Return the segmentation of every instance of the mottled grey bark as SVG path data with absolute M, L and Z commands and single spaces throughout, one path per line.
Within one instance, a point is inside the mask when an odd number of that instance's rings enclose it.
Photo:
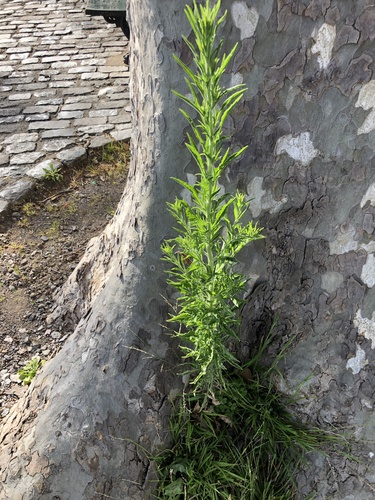
M 306 419 L 326 425 L 344 425 L 349 435 L 359 442 L 353 453 L 361 459 L 361 465 L 339 458 L 328 460 L 317 458 L 313 468 L 300 476 L 300 499 L 315 493 L 314 498 L 372 499 L 375 495 L 374 454 L 373 442 L 375 434 L 373 413 L 375 326 L 375 264 L 374 260 L 375 152 L 375 82 L 373 73 L 375 53 L 375 2 L 321 1 L 247 2 L 254 19 L 259 14 L 251 55 L 252 65 L 244 80 L 250 87 L 248 99 L 232 118 L 235 142 L 250 144 L 247 157 L 232 169 L 230 180 L 245 189 L 252 200 L 252 211 L 265 229 L 266 238 L 252 256 L 244 257 L 244 263 L 253 261 L 248 272 L 256 274 L 258 280 L 244 311 L 243 337 L 250 342 L 278 315 L 278 331 L 281 341 L 294 335 L 296 339 L 283 367 L 287 387 L 292 391 L 305 377 L 312 376 L 301 388 L 304 399 L 299 406 Z M 234 2 L 232 8 L 244 9 L 245 2 Z
M 174 42 L 185 25 L 182 12 L 171 12 L 169 0 L 146 2 L 129 2 L 133 33 L 132 59 L 133 155 L 127 186 L 114 219 L 102 236 L 91 242 L 87 252 L 65 291 L 67 298 L 76 297 L 73 320 L 80 320 L 75 331 L 58 356 L 47 364 L 36 378 L 26 396 L 19 402 L 2 429 L 0 459 L 2 478 L 0 498 L 13 500 L 42 499 L 70 500 L 116 498 L 123 499 L 148 499 L 155 486 L 151 467 L 142 449 L 152 451 L 166 439 L 170 406 L 168 399 L 180 386 L 175 368 L 177 359 L 174 347 L 161 324 L 165 322 L 167 308 L 161 295 L 165 292 L 164 265 L 161 261 L 160 244 L 164 236 L 170 234 L 171 223 L 166 216 L 166 200 L 173 196 L 174 183 L 169 179 L 188 158 L 183 145 L 182 134 L 167 117 L 177 115 L 176 98 L 171 95 L 171 88 L 176 86 L 179 80 L 172 57 L 175 47 Z
M 374 393 L 375 301 L 374 217 L 375 197 L 375 81 L 373 77 L 375 50 L 375 5 L 373 0 L 223 0 L 229 14 L 224 30 L 227 51 L 238 40 L 239 49 L 227 76 L 227 83 L 245 82 L 249 89 L 227 123 L 233 147 L 250 146 L 242 159 L 231 167 L 225 180 L 226 188 L 244 190 L 252 200 L 251 214 L 263 226 L 266 239 L 245 250 L 240 257 L 249 279 L 248 302 L 243 312 L 242 354 L 267 328 L 275 316 L 279 316 L 276 347 L 292 335 L 296 339 L 282 367 L 286 377 L 284 391 L 293 390 L 307 375 L 313 375 L 303 386 L 299 411 L 306 420 L 345 426 L 358 443 L 359 464 L 336 458 L 314 457 L 313 464 L 299 476 L 300 499 L 314 493 L 317 499 L 369 500 L 375 496 L 373 397 Z M 173 365 L 177 352 L 159 325 L 167 316 L 161 294 L 167 294 L 159 248 L 162 238 L 171 234 L 171 222 L 165 211 L 165 200 L 173 200 L 179 189 L 170 179 L 171 174 L 190 179 L 195 170 L 183 146 L 183 122 L 177 110 L 178 104 L 170 89 L 184 91 L 183 76 L 172 59 L 173 53 L 188 61 L 188 55 L 181 41 L 181 33 L 189 33 L 181 3 L 168 0 L 129 0 L 132 41 L 132 96 L 134 129 L 132 166 L 126 191 L 113 222 L 99 239 L 95 240 L 59 299 L 58 312 L 80 323 L 60 354 L 45 366 L 26 396 L 16 407 L 4 428 L 0 458 L 3 481 L 0 499 L 97 499 L 101 498 L 150 499 L 154 485 L 147 459 L 133 441 L 150 450 L 166 439 L 166 417 L 169 411 L 168 397 L 179 385 Z M 154 354 L 153 359 L 129 348 L 132 344 Z

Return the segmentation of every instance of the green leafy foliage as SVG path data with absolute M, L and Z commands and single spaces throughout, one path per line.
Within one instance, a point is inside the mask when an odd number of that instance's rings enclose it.
M 198 167 L 197 182 L 191 185 L 180 179 L 174 179 L 190 193 L 191 203 L 179 198 L 167 206 L 178 224 L 177 231 L 179 235 L 163 244 L 162 248 L 166 261 L 172 265 L 169 283 L 181 293 L 178 300 L 179 310 L 170 320 L 180 323 L 183 327 L 177 334 L 181 339 L 185 357 L 191 362 L 195 376 L 193 384 L 204 386 L 209 390 L 216 384 L 222 384 L 225 364 L 237 366 L 237 361 L 227 348 L 228 340 L 237 336 L 238 310 L 241 304 L 240 296 L 246 282 L 245 276 L 236 271 L 236 255 L 247 244 L 262 237 L 260 228 L 251 222 L 242 223 L 249 206 L 243 194 L 238 192 L 234 195 L 222 192 L 219 181 L 223 172 L 230 162 L 239 157 L 245 148 L 233 153 L 224 144 L 227 139 L 223 131 L 225 121 L 231 111 L 243 96 L 246 87 L 240 85 L 227 89 L 221 86 L 220 81 L 237 47 L 227 55 L 222 54 L 223 40 L 216 44 L 217 30 L 224 21 L 226 14 L 219 18 L 220 1 L 213 7 L 208 0 L 206 4 L 198 6 L 194 1 L 193 9 L 186 5 L 185 11 L 195 35 L 195 45 L 184 38 L 193 55 L 195 73 L 180 60 L 176 59 L 187 75 L 186 80 L 192 98 L 176 93 L 182 101 L 192 108 L 197 115 L 195 120 L 186 111 L 181 110 L 191 127 L 193 133 L 188 135 L 187 146 Z
M 63 178 L 60 167 L 56 167 L 51 163 L 48 168 L 43 168 L 44 173 L 43 178 L 46 180 L 56 182 L 60 182 Z
M 36 374 L 39 369 L 45 362 L 40 359 L 39 357 L 36 357 L 28 361 L 24 367 L 18 371 L 18 374 L 24 386 L 25 385 L 29 385 L 32 381 Z

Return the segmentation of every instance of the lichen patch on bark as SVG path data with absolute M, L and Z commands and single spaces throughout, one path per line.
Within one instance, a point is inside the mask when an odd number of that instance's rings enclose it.
M 370 113 L 366 117 L 362 125 L 358 129 L 358 135 L 368 133 L 375 129 L 375 80 L 372 80 L 367 83 L 361 87 L 355 106 L 363 108 L 365 110 L 370 110 Z
M 312 46 L 311 51 L 314 54 L 318 54 L 318 63 L 321 69 L 327 69 L 331 60 L 333 47 L 334 47 L 336 35 L 336 27 L 328 23 L 324 23 L 317 32 L 312 34 L 312 38 L 315 40 L 315 44 Z
M 366 359 L 366 354 L 364 350 L 357 343 L 356 350 L 356 356 L 348 360 L 346 366 L 347 369 L 351 369 L 353 373 L 353 375 L 357 375 L 368 363 L 368 359 Z
M 254 35 L 257 25 L 259 17 L 258 12 L 255 7 L 248 7 L 245 1 L 234 1 L 231 7 L 231 11 L 234 24 L 240 29 L 241 36 L 241 40 L 252 37 Z
M 311 140 L 309 132 L 304 132 L 296 136 L 293 136 L 290 134 L 279 138 L 276 143 L 275 154 L 279 155 L 285 152 L 295 160 L 300 161 L 302 165 L 307 166 L 314 158 L 318 156 L 319 152 L 314 146 Z

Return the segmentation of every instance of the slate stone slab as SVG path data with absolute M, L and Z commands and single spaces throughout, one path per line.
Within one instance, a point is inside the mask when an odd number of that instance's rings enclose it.
M 120 130 L 122 131 L 111 132 L 111 135 L 114 139 L 118 141 L 127 140 L 131 139 L 131 135 L 132 129 L 129 127 L 128 129 Z
M 0 167 L 2 167 L 6 166 L 9 162 L 9 156 L 6 154 L 1 153 L 0 156 Z
M 80 146 L 69 149 L 60 152 L 56 155 L 59 160 L 64 164 L 68 166 L 73 166 L 78 163 L 86 159 L 87 157 L 87 153 L 85 148 Z
M 56 152 L 66 148 L 76 143 L 74 139 L 54 139 L 56 140 L 52 140 L 44 141 L 43 146 L 43 150 L 50 152 Z
M 18 134 L 14 134 L 4 139 L 3 142 L 5 144 L 10 144 L 26 142 L 34 142 L 38 140 L 38 134 L 36 133 L 20 133 Z
M 16 154 L 21 153 L 30 152 L 34 151 L 36 147 L 36 143 L 34 142 L 16 142 L 12 144 L 11 144 L 6 147 L 6 152 L 10 154 Z
M 0 216 L 3 217 L 4 217 L 10 208 L 10 204 L 7 200 L 0 198 Z
M 69 120 L 54 120 L 48 122 L 40 121 L 34 122 L 29 124 L 29 130 L 39 130 L 62 129 L 67 128 L 71 125 Z
M 104 146 L 112 142 L 112 140 L 110 137 L 106 136 L 100 136 L 93 138 L 90 142 L 89 147 L 92 149 L 99 148 Z
M 38 160 L 45 155 L 43 152 L 39 152 L 35 151 L 37 152 L 23 153 L 15 155 L 11 158 L 9 162 L 11 166 L 22 165 L 32 164 L 36 161 Z
M 24 178 L 17 181 L 13 184 L 0 191 L 0 198 L 1 198 L 9 202 L 14 202 L 22 200 L 29 192 L 30 190 L 34 188 L 36 181 L 33 179 Z

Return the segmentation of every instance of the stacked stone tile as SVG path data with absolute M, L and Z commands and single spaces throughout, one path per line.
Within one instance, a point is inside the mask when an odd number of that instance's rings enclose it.
M 123 56 L 127 49 L 127 40 L 120 29 L 108 24 L 100 17 L 85 16 L 83 0 L 0 0 L 0 214 L 8 209 L 11 203 L 20 199 L 33 187 L 37 179 L 43 177 L 44 169 L 51 165 L 72 164 L 85 158 L 88 148 L 97 147 L 113 140 L 122 140 L 130 137 L 130 122 L 128 84 L 129 76 L 128 69 L 123 63 Z

